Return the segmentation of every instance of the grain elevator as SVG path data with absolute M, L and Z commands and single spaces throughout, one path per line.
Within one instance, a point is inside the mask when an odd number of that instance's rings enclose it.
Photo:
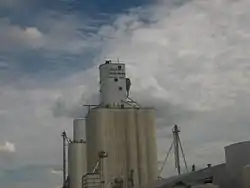
M 74 143 L 75 147 L 70 144 L 69 153 L 69 182 L 69 188 L 87 188 L 91 184 L 89 179 L 95 179 L 95 187 L 108 188 L 152 187 L 157 177 L 157 153 L 155 129 L 155 110 L 152 108 L 141 107 L 129 97 L 129 92 L 131 84 L 130 79 L 126 78 L 125 64 L 121 63 L 114 63 L 110 61 L 106 61 L 105 63 L 99 66 L 99 72 L 100 78 L 99 82 L 100 100 L 98 105 L 89 107 L 89 110 L 85 118 L 85 126 L 78 122 L 74 122 L 74 134 L 77 139 Z M 82 131 L 84 127 L 86 138 L 81 139 L 84 133 L 77 134 Z M 81 180 L 78 179 L 81 175 Z
M 86 148 L 86 142 L 84 138 L 85 119 L 74 119 L 73 124 L 73 138 L 68 144 L 68 175 L 70 179 L 69 184 L 70 184 L 70 188 L 82 188 L 82 182 L 81 184 L 83 174 L 87 174 L 87 169 Z

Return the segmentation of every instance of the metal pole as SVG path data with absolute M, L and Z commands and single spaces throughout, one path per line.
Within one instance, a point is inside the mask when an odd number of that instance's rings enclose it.
M 182 145 L 180 139 L 178 135 L 178 139 L 179 141 L 182 154 L 185 166 L 187 172 L 189 172 L 186 159 Z
M 104 180 L 104 174 L 103 163 L 103 159 L 102 157 L 100 162 L 101 166 L 100 164 L 101 170 L 100 171 L 101 175 L 100 173 L 101 177 L 101 183 L 102 181 L 101 187 L 104 188 L 105 181 Z
M 179 132 L 180 132 L 177 125 L 175 125 L 173 130 L 174 144 L 175 160 L 175 165 L 177 169 L 178 175 L 182 174 L 181 173 L 180 164 L 179 149 L 179 138 L 178 140 L 179 136 Z
M 160 176 L 163 170 L 169 156 L 170 152 L 172 149 L 174 142 L 172 142 L 170 147 L 165 158 L 163 163 L 159 172 L 159 176 Z
M 66 179 L 66 133 L 64 130 L 62 134 L 63 140 L 63 185 L 65 183 Z

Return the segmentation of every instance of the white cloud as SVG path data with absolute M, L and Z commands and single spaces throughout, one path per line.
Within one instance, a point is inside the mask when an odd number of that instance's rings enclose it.
M 99 48 L 101 44 L 97 39 L 95 35 L 90 35 L 80 30 L 85 30 L 91 28 L 88 22 L 84 22 L 77 17 L 73 15 L 62 15 L 49 12 L 39 17 L 39 15 L 35 26 L 22 26 L 16 25 L 12 23 L 6 18 L 0 19 L 0 39 L 2 42 L 0 45 L 0 52 L 13 51 L 22 49 L 31 50 L 36 49 L 43 50 L 44 55 L 55 57 L 65 54 L 71 54 L 80 55 L 84 54 L 86 50 Z
M 52 169 L 51 172 L 52 174 L 59 175 L 61 176 L 63 172 L 60 170 L 56 170 Z
M 1 152 L 6 153 L 12 153 L 16 152 L 15 144 L 13 143 L 9 143 L 11 142 L 6 141 L 4 145 L 0 145 L 0 154 Z
M 9 21 L 8 19 L 0 19 L 0 28 L 1 26 L 0 35 L 0 39 L 2 42 L 0 46 L 0 51 L 4 51 L 3 52 L 11 50 L 27 48 L 28 47 L 32 49 L 32 48 L 36 48 L 41 46 L 43 42 L 43 34 L 35 27 L 30 27 L 22 28 L 16 25 L 12 25 Z
M 127 64 L 128 76 L 132 78 L 132 96 L 140 103 L 155 106 L 158 112 L 158 119 L 161 135 L 159 135 L 159 158 L 162 159 L 170 144 L 169 134 L 172 130 L 168 127 L 176 123 L 181 126 L 181 136 L 188 161 L 190 165 L 197 162 L 201 166 L 209 162 L 214 164 L 223 161 L 223 146 L 229 143 L 248 139 L 249 125 L 248 111 L 250 107 L 249 92 L 250 85 L 249 68 L 249 55 L 250 43 L 248 39 L 250 34 L 250 28 L 248 22 L 250 17 L 248 0 L 230 1 L 224 0 L 218 1 L 213 0 L 209 1 L 191 1 L 181 6 L 172 8 L 164 4 L 147 9 L 140 12 L 134 11 L 130 14 L 120 16 L 113 24 L 100 28 L 98 34 L 89 40 L 74 32 L 83 25 L 73 18 L 66 18 L 67 22 L 45 22 L 49 29 L 45 32 L 35 27 L 23 29 L 13 26 L 11 30 L 6 29 L 4 33 L 11 31 L 7 36 L 12 36 L 15 41 L 32 41 L 26 44 L 30 47 L 39 45 L 50 50 L 78 54 L 84 48 L 99 46 L 103 47 L 101 53 L 96 55 L 94 67 L 65 79 L 49 88 L 38 88 L 26 89 L 14 88 L 10 86 L 1 88 L 0 109 L 1 122 L 4 126 L 2 136 L 13 140 L 20 145 L 19 162 L 51 162 L 51 156 L 61 156 L 59 147 L 61 143 L 59 131 L 65 128 L 71 129 L 71 121 L 75 114 L 83 113 L 78 105 L 84 104 L 97 91 L 98 83 L 97 78 L 98 72 L 97 65 L 107 58 L 115 59 L 118 57 Z M 151 22 L 141 22 L 141 14 L 151 18 Z M 59 116 L 65 116 L 66 118 L 54 118 L 51 109 L 58 112 Z M 211 151 L 205 156 L 203 147 Z M 59 108 L 53 108 L 54 103 L 59 104 Z M 31 152 L 39 146 L 38 153 Z M 21 33 L 21 37 L 14 38 Z M 60 109 L 61 104 L 66 105 Z M 99 35 L 100 41 L 96 41 Z
M 37 28 L 33 27 L 29 27 L 25 29 L 25 34 L 29 37 L 33 39 L 36 39 L 42 37 L 42 34 Z
M 31 89 L 19 89 L 8 86 L 0 88 L 5 90 L 1 95 L 0 99 L 1 103 L 1 108 L 6 110 L 6 113 L 0 114 L 1 122 L 1 139 L 11 139 L 13 142 L 18 143 L 18 149 L 15 160 L 10 165 L 40 164 L 54 163 L 56 164 L 61 156 L 61 140 L 60 133 L 63 129 L 68 130 L 70 135 L 71 121 L 73 120 L 63 118 L 59 119 L 55 119 L 52 114 L 51 109 L 52 104 L 57 98 L 60 89 L 39 89 L 35 88 Z M 2 149 L 6 148 L 12 145 L 6 145 Z M 51 156 L 57 156 L 55 158 Z M 32 151 L 36 150 L 36 152 Z
M 123 31 L 121 32 L 120 28 L 124 28 L 125 22 L 115 33 L 116 38 L 106 47 L 103 56 L 114 57 L 120 57 L 120 59 L 128 62 L 129 73 L 132 72 L 131 76 L 139 90 L 151 87 L 155 89 L 154 95 L 164 96 L 167 100 L 172 101 L 177 104 L 184 104 L 195 110 L 211 110 L 232 104 L 237 91 L 249 92 L 248 65 L 248 57 L 246 48 L 250 46 L 247 42 L 241 43 L 231 43 L 231 41 L 243 41 L 246 35 L 241 35 L 237 32 L 244 27 L 246 23 L 238 24 L 239 15 L 234 12 L 240 12 L 244 15 L 249 17 L 249 14 L 242 9 L 246 2 L 239 0 L 238 5 L 225 1 L 217 6 L 215 10 L 213 9 L 214 3 L 207 4 L 206 1 L 194 1 L 174 10 L 169 14 L 164 15 L 156 10 L 150 15 L 158 17 L 158 21 L 150 25 L 145 25 L 130 32 Z M 227 17 L 221 17 L 220 12 L 226 6 L 227 8 L 222 15 L 230 15 Z M 244 32 L 249 34 L 249 28 L 246 28 Z M 132 64 L 130 61 L 137 62 Z M 156 15 L 162 15 L 160 18 Z M 135 23 L 139 21 L 134 20 Z

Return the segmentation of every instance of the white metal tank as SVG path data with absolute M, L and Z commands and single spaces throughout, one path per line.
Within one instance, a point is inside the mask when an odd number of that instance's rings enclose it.
M 226 167 L 231 179 L 232 179 L 235 187 L 239 186 L 242 187 L 242 170 L 246 165 L 250 164 L 250 141 L 246 141 L 244 142 L 236 143 L 225 147 Z
M 250 188 L 250 165 L 246 165 L 243 169 L 243 187 L 246 188 Z
M 237 176 L 241 174 L 243 167 L 249 164 L 250 164 L 250 141 L 245 141 L 247 142 L 242 142 L 233 144 L 225 147 L 226 163 L 227 169 L 233 176 Z
M 126 87 L 126 86 L 125 64 L 119 63 L 111 63 L 111 61 L 106 61 L 106 63 L 101 65 L 100 65 L 99 69 L 100 73 L 100 102 L 102 106 L 107 106 L 112 107 L 121 106 L 121 105 L 126 98 L 126 92 L 127 94 Z
M 78 142 L 86 140 L 85 133 L 85 119 L 81 118 L 77 118 L 79 119 L 74 119 L 73 122 L 73 139 L 74 141 L 78 141 Z
M 71 142 L 73 143 L 69 143 L 68 154 L 68 166 L 69 184 L 69 188 L 82 188 L 82 176 L 86 174 L 87 172 L 86 153 L 86 143 L 82 142 L 81 143 Z

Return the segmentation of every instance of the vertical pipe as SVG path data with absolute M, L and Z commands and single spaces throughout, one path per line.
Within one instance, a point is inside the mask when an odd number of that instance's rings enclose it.
M 182 145 L 180 139 L 179 134 L 178 137 L 178 141 L 180 145 L 181 150 L 184 161 L 185 167 L 186 167 L 186 171 L 189 172 L 186 159 Z
M 63 185 L 65 183 L 66 179 L 66 133 L 65 130 L 62 134 L 63 142 Z
M 98 164 L 100 164 L 99 169 L 100 178 L 101 182 L 101 188 L 104 188 L 104 184 L 103 169 L 103 163 L 102 152 L 101 150 L 98 154 L 99 160 L 100 163 Z

